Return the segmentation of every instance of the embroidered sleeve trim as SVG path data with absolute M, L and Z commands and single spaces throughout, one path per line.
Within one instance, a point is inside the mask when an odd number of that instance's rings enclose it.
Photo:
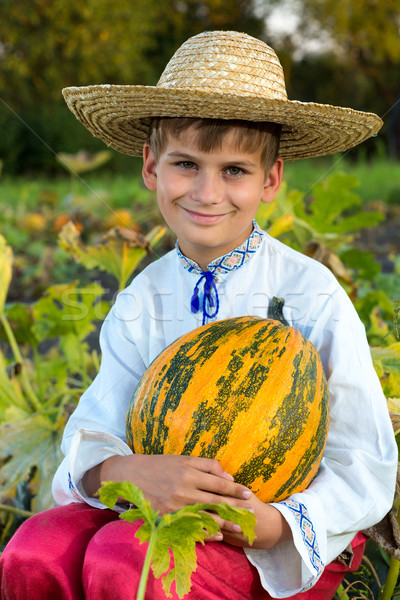
M 68 486 L 71 493 L 74 498 L 79 501 L 82 501 L 82 499 L 75 487 L 72 481 L 71 475 L 68 471 Z
M 313 524 L 308 515 L 308 512 L 305 506 L 298 502 L 289 499 L 281 503 L 291 510 L 299 527 L 300 531 L 312 565 L 318 574 L 324 569 L 324 564 L 321 559 L 319 549 Z

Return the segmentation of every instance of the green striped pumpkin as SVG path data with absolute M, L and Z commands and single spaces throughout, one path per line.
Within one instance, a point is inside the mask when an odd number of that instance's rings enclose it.
M 295 329 L 276 320 L 247 316 L 209 323 L 183 336 L 166 348 L 151 364 L 141 378 L 128 410 L 126 428 L 128 444 L 135 453 L 191 455 L 218 459 L 225 470 L 239 482 L 247 486 L 264 502 L 279 501 L 306 488 L 317 472 L 326 441 L 328 426 L 328 394 L 326 381 L 319 355 L 314 346 Z

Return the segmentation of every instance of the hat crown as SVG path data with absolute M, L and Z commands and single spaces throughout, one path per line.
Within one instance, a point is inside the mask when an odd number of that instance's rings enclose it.
M 246 34 L 232 31 L 212 31 L 202 33 L 190 38 L 177 50 L 168 63 L 158 82 L 157 87 L 168 88 L 195 89 L 209 92 L 274 99 L 287 100 L 287 95 L 283 70 L 276 53 L 265 43 Z

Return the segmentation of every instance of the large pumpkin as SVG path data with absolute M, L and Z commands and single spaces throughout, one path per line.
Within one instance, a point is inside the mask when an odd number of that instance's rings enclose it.
M 279 501 L 306 488 L 317 472 L 324 448 L 328 429 L 328 397 L 327 386 L 319 355 L 314 346 L 295 329 L 274 320 L 248 316 L 223 320 L 205 325 L 183 336 L 166 348 L 151 364 L 142 377 L 130 404 L 127 416 L 127 441 L 134 453 L 191 455 L 218 459 L 223 467 L 235 480 L 247 486 L 264 502 Z

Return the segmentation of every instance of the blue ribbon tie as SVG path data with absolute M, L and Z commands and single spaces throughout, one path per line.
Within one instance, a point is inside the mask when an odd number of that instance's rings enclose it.
M 196 284 L 191 300 L 191 313 L 196 313 L 200 310 L 199 287 L 203 279 L 205 279 L 203 296 L 202 301 L 202 307 L 203 317 L 202 324 L 204 325 L 208 317 L 210 319 L 216 316 L 219 310 L 219 303 L 218 292 L 214 282 L 213 274 L 209 271 L 203 271 L 199 279 Z M 214 309 L 213 313 L 208 309 Z

